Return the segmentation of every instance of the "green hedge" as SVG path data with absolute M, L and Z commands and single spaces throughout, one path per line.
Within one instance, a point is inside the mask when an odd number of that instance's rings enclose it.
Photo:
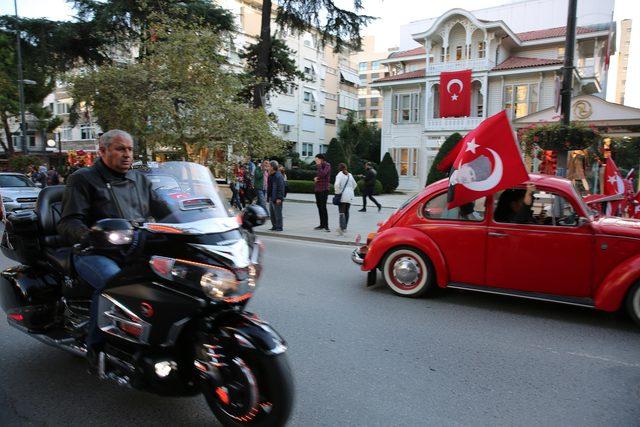
M 317 175 L 317 170 L 312 170 L 297 168 L 286 171 L 288 180 L 308 181 L 311 180 Z
M 314 194 L 314 182 L 306 180 L 294 180 L 288 179 L 288 193 L 299 193 Z M 360 179 L 357 183 L 357 187 L 355 191 L 355 196 L 362 196 L 362 189 L 364 185 L 364 180 Z M 383 194 L 383 189 L 381 181 L 376 180 L 375 190 L 375 194 Z M 332 184 L 330 187 L 330 194 L 334 194 L 334 188 Z

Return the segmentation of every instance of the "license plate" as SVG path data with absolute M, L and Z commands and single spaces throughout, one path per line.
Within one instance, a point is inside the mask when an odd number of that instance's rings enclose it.
M 21 203 L 21 208 L 24 209 L 31 209 L 35 208 L 35 203 L 23 203 L 22 205 Z

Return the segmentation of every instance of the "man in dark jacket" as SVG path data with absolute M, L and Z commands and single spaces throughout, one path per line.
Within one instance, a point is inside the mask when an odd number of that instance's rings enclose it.
M 382 206 L 373 196 L 375 193 L 375 186 L 377 173 L 370 163 L 368 161 L 365 165 L 365 169 L 366 171 L 364 175 L 363 201 L 363 208 L 358 211 L 361 212 L 366 212 L 367 196 L 377 207 L 379 213 Z
M 100 137 L 100 157 L 92 167 L 81 169 L 69 176 L 63 197 L 61 220 L 57 226 L 58 232 L 70 245 L 88 243 L 90 228 L 96 221 L 107 218 L 121 218 L 138 221 L 143 221 L 151 216 L 152 211 L 160 213 L 166 209 L 162 201 L 155 198 L 150 182 L 143 175 L 131 170 L 133 149 L 132 137 L 126 132 L 119 130 L 110 130 Z M 104 341 L 97 324 L 99 296 L 109 280 L 121 270 L 118 263 L 112 259 L 102 255 L 92 254 L 74 255 L 74 267 L 79 276 L 95 289 L 92 300 L 87 344 L 91 361 L 95 361 Z
M 285 186 L 284 178 L 278 169 L 279 165 L 277 161 L 273 160 L 270 163 L 270 174 L 268 180 L 267 198 L 269 202 L 270 210 L 270 217 L 272 224 L 270 231 L 283 231 L 283 223 L 282 210 L 284 198 Z
M 316 230 L 323 230 L 327 232 L 330 231 L 328 223 L 327 200 L 329 193 L 331 170 L 331 165 L 326 160 L 325 154 L 316 154 L 315 159 L 317 170 L 317 174 L 314 178 L 314 190 L 317 208 L 319 213 L 320 225 L 314 228 Z

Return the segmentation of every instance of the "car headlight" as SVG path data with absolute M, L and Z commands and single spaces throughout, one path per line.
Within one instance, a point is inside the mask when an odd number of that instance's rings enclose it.
M 9 197 L 4 197 L 3 195 L 2 200 L 2 202 L 5 203 L 10 202 L 14 202 L 14 200 L 13 199 Z
M 191 286 L 199 286 L 205 295 L 215 300 L 220 300 L 230 303 L 237 303 L 250 299 L 254 292 L 259 272 L 252 264 L 246 268 L 233 271 L 226 268 L 186 260 L 157 256 L 153 256 L 150 261 L 150 267 L 156 274 L 165 279 Z

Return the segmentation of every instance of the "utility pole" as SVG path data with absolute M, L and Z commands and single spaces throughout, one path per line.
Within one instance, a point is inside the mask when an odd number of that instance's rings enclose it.
M 576 27 L 577 0 L 568 0 L 568 13 L 567 20 L 563 72 L 563 77 L 561 93 L 561 105 L 562 123 L 567 127 L 570 123 L 570 113 L 571 105 L 572 85 L 574 66 L 575 39 Z M 558 152 L 557 161 L 558 170 L 559 174 L 566 171 L 568 154 L 566 150 L 562 150 Z
M 19 104 L 21 119 L 20 123 L 21 133 L 21 147 L 23 154 L 27 154 L 26 129 L 25 108 L 24 89 L 23 68 L 22 63 L 21 42 L 20 31 L 18 27 L 16 30 L 17 48 L 18 75 L 19 95 Z M 16 20 L 18 19 L 17 0 L 14 0 L 14 7 Z

